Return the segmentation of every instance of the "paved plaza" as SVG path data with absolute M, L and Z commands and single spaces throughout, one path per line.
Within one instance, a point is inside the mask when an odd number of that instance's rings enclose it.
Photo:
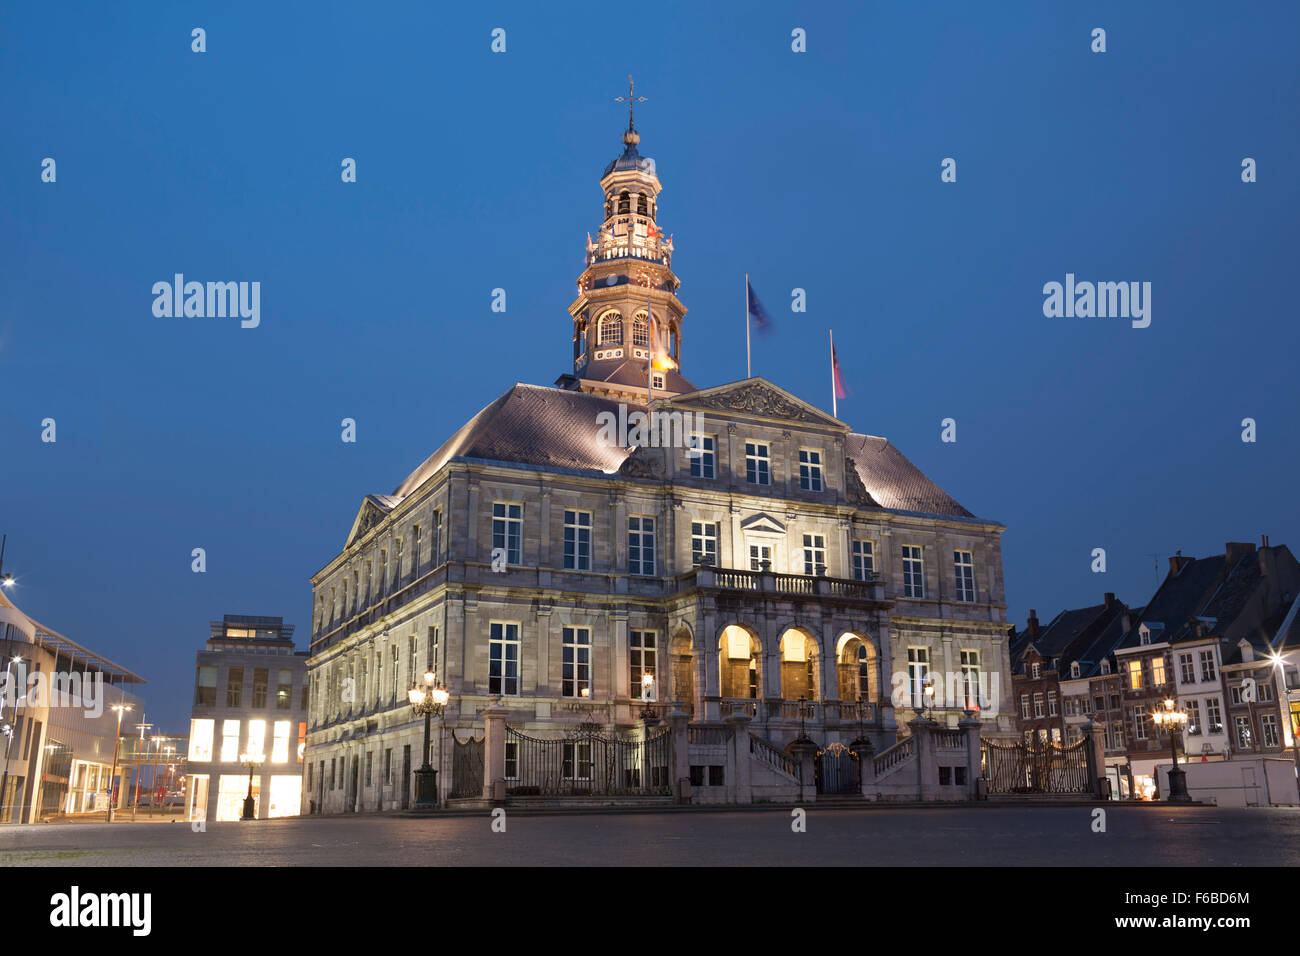
M 0 827 L 0 861 L 6 865 L 151 866 L 489 865 L 766 866 L 798 865 L 1221 866 L 1300 864 L 1300 810 L 1139 807 L 1107 807 L 1105 833 L 1094 832 L 1091 807 L 981 807 L 973 808 L 911 808 L 808 810 L 805 833 L 792 832 L 790 809 L 647 813 L 506 813 L 506 833 L 494 832 L 489 814 L 430 817 L 387 815 L 294 818 L 246 823 L 217 823 L 198 833 L 182 822 L 29 825 Z

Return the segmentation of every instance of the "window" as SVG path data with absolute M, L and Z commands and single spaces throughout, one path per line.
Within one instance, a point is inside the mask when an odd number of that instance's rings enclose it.
M 823 474 L 821 452 L 816 450 L 800 449 L 799 454 L 800 484 L 801 490 L 819 492 L 823 490 Z
M 1127 667 L 1129 679 L 1129 686 L 1131 690 L 1141 690 L 1143 685 L 1141 661 L 1136 659 L 1127 661 Z
M 1260 715 L 1260 737 L 1262 748 L 1275 748 L 1279 747 L 1278 724 L 1276 715 L 1269 713 Z
M 392 768 L 392 748 L 385 749 L 384 766 L 384 783 L 391 785 L 393 781 Z
M 441 550 L 442 509 L 438 508 L 433 511 L 431 529 L 430 556 L 432 563 L 438 565 Z
M 619 345 L 623 344 L 623 330 L 621 314 L 615 310 L 603 314 L 598 321 L 598 338 L 596 343 L 600 346 Z
M 267 668 L 254 668 L 252 708 L 261 709 L 266 707 L 269 673 Z
M 803 555 L 804 575 L 823 574 L 826 566 L 825 541 L 824 535 L 803 534 Z
M 771 485 L 769 445 L 755 442 L 747 442 L 745 446 L 746 460 L 746 479 L 749 484 Z
M 273 738 L 271 758 L 271 763 L 287 763 L 289 759 L 289 746 L 291 722 L 287 720 L 280 720 L 273 723 Z M 369 774 L 366 781 L 369 783 Z
M 246 745 L 246 752 L 257 761 L 264 759 L 266 738 L 266 721 L 259 719 L 248 720 L 248 737 Z
M 292 681 L 292 671 L 287 669 L 279 669 L 277 675 L 276 710 L 287 710 L 291 708 Z
M 1244 750 L 1253 749 L 1252 733 L 1250 720 L 1248 716 L 1239 716 L 1235 718 L 1235 737 L 1238 748 Z
M 1134 736 L 1136 740 L 1146 740 L 1148 736 L 1148 722 L 1150 718 L 1142 706 L 1137 706 L 1133 707 Z
M 1109 659 L 1103 659 L 1101 663 L 1101 672 L 1103 675 L 1107 675 L 1111 674 L 1111 663 Z
M 421 526 L 417 524 L 413 526 L 411 567 L 413 573 L 418 573 L 420 565 Z
M 911 598 L 924 598 L 924 572 L 921 546 L 905 545 L 902 549 L 904 588 L 904 596 Z
M 490 624 L 489 661 L 489 693 L 505 695 L 519 695 L 519 662 L 520 652 L 519 625 L 511 623 L 495 623 Z
M 976 598 L 973 568 L 973 553 L 968 551 L 954 551 L 954 558 L 956 589 L 957 600 L 961 602 L 974 602 Z
M 1099 695 L 1094 698 L 1095 713 L 1101 713 L 1106 709 L 1104 696 Z
M 191 732 L 189 741 L 188 760 L 195 762 L 210 762 L 212 758 L 212 752 L 215 723 L 213 719 L 193 719 L 191 723 Z
M 1047 695 L 1048 711 L 1048 716 L 1057 716 L 1058 712 L 1058 708 L 1057 695 L 1055 691 L 1048 691 Z
M 439 665 L 440 661 L 439 654 L 439 628 L 435 626 L 429 626 L 427 630 L 427 652 L 429 668 L 435 673 L 435 685 L 438 681 Z
M 1044 698 L 1042 692 L 1037 692 L 1033 694 L 1034 718 L 1040 718 L 1044 716 Z
M 1117 711 L 1121 709 L 1120 695 L 1113 692 L 1110 696 L 1110 708 Z
M 1124 726 L 1122 721 L 1117 721 L 1112 723 L 1111 728 L 1111 745 L 1112 749 L 1123 749 L 1125 746 L 1125 739 Z
M 714 436 L 693 434 L 694 445 L 692 449 L 687 452 L 690 460 L 690 473 L 691 477 L 706 479 L 714 479 L 716 475 L 716 449 Z
M 1184 684 L 1190 684 L 1195 682 L 1193 659 L 1191 653 L 1181 653 L 1179 659 L 1180 681 Z
M 585 698 L 590 697 L 591 647 L 590 629 L 584 628 L 564 627 L 562 631 L 562 696 L 574 698 L 578 697 Z
M 1186 733 L 1190 736 L 1199 736 L 1202 732 L 1202 727 L 1200 719 L 1200 709 L 1198 700 L 1190 700 L 1185 702 L 1185 709 L 1188 715 L 1188 719 L 1186 727 Z M 1191 656 L 1186 655 L 1190 662 Z
M 630 666 L 630 689 L 632 699 L 643 699 L 643 678 L 647 675 L 658 677 L 656 654 L 656 632 L 632 630 L 629 637 L 630 652 L 629 656 Z
M 1154 686 L 1159 687 L 1167 682 L 1166 663 L 1162 654 L 1151 658 L 1152 681 Z
M 1243 703 L 1241 693 L 1242 689 L 1240 685 L 1229 688 L 1230 702 L 1233 705 L 1239 705 Z
M 860 643 L 858 651 L 858 701 L 870 701 L 870 678 L 871 666 L 866 645 Z
M 964 701 L 963 709 L 973 711 L 981 708 L 980 695 L 980 652 L 976 649 L 961 649 L 960 654 L 960 662 Z
M 666 388 L 664 375 L 660 372 L 653 372 L 651 378 L 652 384 L 652 388 L 661 390 Z
M 855 580 L 865 581 L 871 579 L 874 575 L 874 553 L 873 542 L 862 540 L 854 540 L 851 544 L 852 572 Z
M 1080 666 L 1078 662 L 1071 662 L 1070 667 L 1070 675 L 1072 679 L 1077 679 L 1080 675 Z
M 233 667 L 228 670 L 226 707 L 231 708 L 238 708 L 242 706 L 243 668 Z
M 630 517 L 628 539 L 629 573 L 636 575 L 655 575 L 655 519 L 650 517 Z
M 1221 708 L 1219 698 L 1214 697 L 1206 699 L 1206 721 L 1208 733 L 1221 733 L 1223 728 Z
M 924 692 L 924 679 L 928 673 L 929 665 L 928 647 L 908 647 L 908 664 L 909 682 L 911 690 L 912 707 L 916 710 L 923 708 L 925 703 Z
M 1215 656 L 1213 650 L 1205 650 L 1200 652 L 1201 682 L 1208 682 L 1216 680 L 1216 669 Z
M 1031 718 L 1030 701 L 1029 694 L 1021 694 L 1021 711 L 1023 720 Z
M 762 571 L 765 562 L 770 570 L 771 564 L 771 547 L 764 545 L 749 545 L 750 571 Z
M 387 549 L 381 549 L 380 554 L 379 588 L 377 593 L 381 596 L 387 594 L 387 583 L 388 553 Z
M 591 570 L 591 550 L 592 516 L 590 512 L 568 510 L 564 511 L 564 568 L 571 570 Z
M 1076 701 L 1073 697 L 1065 697 L 1062 701 L 1062 707 L 1064 716 L 1069 717 L 1073 717 L 1078 715 L 1078 709 Z
M 691 528 L 692 540 L 692 563 L 698 565 L 705 564 L 716 565 L 718 540 L 718 524 L 709 522 L 692 522 Z
M 240 720 L 227 720 L 222 721 L 222 743 L 220 755 L 221 763 L 233 763 L 238 762 L 240 737 Z
M 493 505 L 493 521 L 492 544 L 494 554 L 504 554 L 506 563 L 512 565 L 522 565 L 522 504 L 498 502 Z
M 648 325 L 646 312 L 637 312 L 633 320 L 632 333 L 632 342 L 633 346 L 647 346 L 649 342 Z
M 215 706 L 217 674 L 217 668 L 213 666 L 201 666 L 197 668 L 195 698 L 194 702 L 195 706 L 203 706 L 210 707 Z
M 1032 679 L 1039 679 L 1041 676 L 1041 662 L 1035 661 L 1030 664 L 1031 676 Z
M 567 780 L 590 780 L 592 775 L 592 757 L 590 741 L 564 741 L 562 752 L 562 777 Z
M 399 652 L 398 645 L 395 643 L 390 646 L 390 652 L 392 688 L 392 694 L 391 696 L 394 701 L 398 700 L 401 691 L 399 685 L 400 678 L 399 657 Z
M 1273 699 L 1273 690 L 1272 683 L 1266 679 L 1258 682 L 1257 687 L 1257 700 L 1260 702 L 1271 702 Z

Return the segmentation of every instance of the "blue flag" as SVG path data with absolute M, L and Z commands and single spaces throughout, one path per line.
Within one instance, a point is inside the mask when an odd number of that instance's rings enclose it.
M 770 316 L 759 301 L 751 286 L 747 282 L 747 294 L 748 312 L 753 318 L 755 328 L 762 333 L 770 331 L 772 324 Z

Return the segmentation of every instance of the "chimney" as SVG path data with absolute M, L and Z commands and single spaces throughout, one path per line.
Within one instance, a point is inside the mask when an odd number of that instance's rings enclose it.
M 1183 568 L 1194 561 L 1194 558 L 1182 556 L 1180 550 L 1173 555 L 1169 559 L 1170 576 L 1177 576 Z
M 1037 639 L 1040 632 L 1039 621 L 1037 617 L 1035 609 L 1030 609 L 1027 622 L 1027 633 L 1031 642 Z
M 1115 603 L 1115 594 L 1112 592 L 1104 592 L 1104 604 L 1107 609 L 1114 607 Z
M 1229 568 L 1233 567 L 1242 559 L 1255 551 L 1255 547 L 1253 543 L 1236 542 L 1227 542 L 1225 546 L 1226 562 Z

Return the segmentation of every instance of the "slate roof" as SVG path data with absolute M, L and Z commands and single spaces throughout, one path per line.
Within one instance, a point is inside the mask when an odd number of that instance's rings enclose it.
M 596 417 L 603 412 L 618 414 L 619 402 L 583 392 L 517 383 L 467 422 L 402 482 L 390 496 L 374 496 L 386 510 L 414 491 L 453 458 L 472 458 L 559 468 L 602 475 L 614 475 L 629 455 L 625 449 L 606 446 L 597 439 L 600 428 Z M 846 447 L 868 492 L 882 508 L 973 518 L 972 514 L 947 495 L 885 439 L 851 433 L 846 438 Z M 627 402 L 628 412 L 645 410 L 645 406 Z M 695 389 L 683 380 L 688 392 Z
M 1217 589 L 1226 571 L 1227 555 L 1216 555 L 1211 557 L 1189 560 L 1176 575 L 1167 576 L 1141 615 L 1119 646 L 1124 648 L 1138 646 L 1140 625 L 1144 623 L 1153 631 L 1152 642 L 1172 641 L 1195 636 L 1195 632 L 1188 624 L 1188 620 L 1199 615 Z M 1154 624 L 1164 625 L 1157 633 Z
M 846 452 L 855 462 L 866 489 L 879 504 L 886 509 L 965 517 L 975 517 L 972 513 L 963 507 L 927 477 L 885 438 L 850 433 L 846 438 Z
M 1070 660 L 1080 663 L 1080 677 L 1089 677 L 1100 674 L 1101 662 L 1109 657 L 1126 636 L 1123 623 L 1124 611 L 1122 605 L 1120 611 L 1087 646 L 1075 650 Z M 1129 608 L 1130 623 L 1140 617 L 1144 608 Z
M 646 359 L 610 359 L 590 361 L 574 373 L 575 378 L 597 381 L 609 382 L 644 390 L 647 384 Z M 665 390 L 677 393 L 684 393 L 696 391 L 697 387 L 687 380 L 675 369 L 655 372 L 664 376 Z

